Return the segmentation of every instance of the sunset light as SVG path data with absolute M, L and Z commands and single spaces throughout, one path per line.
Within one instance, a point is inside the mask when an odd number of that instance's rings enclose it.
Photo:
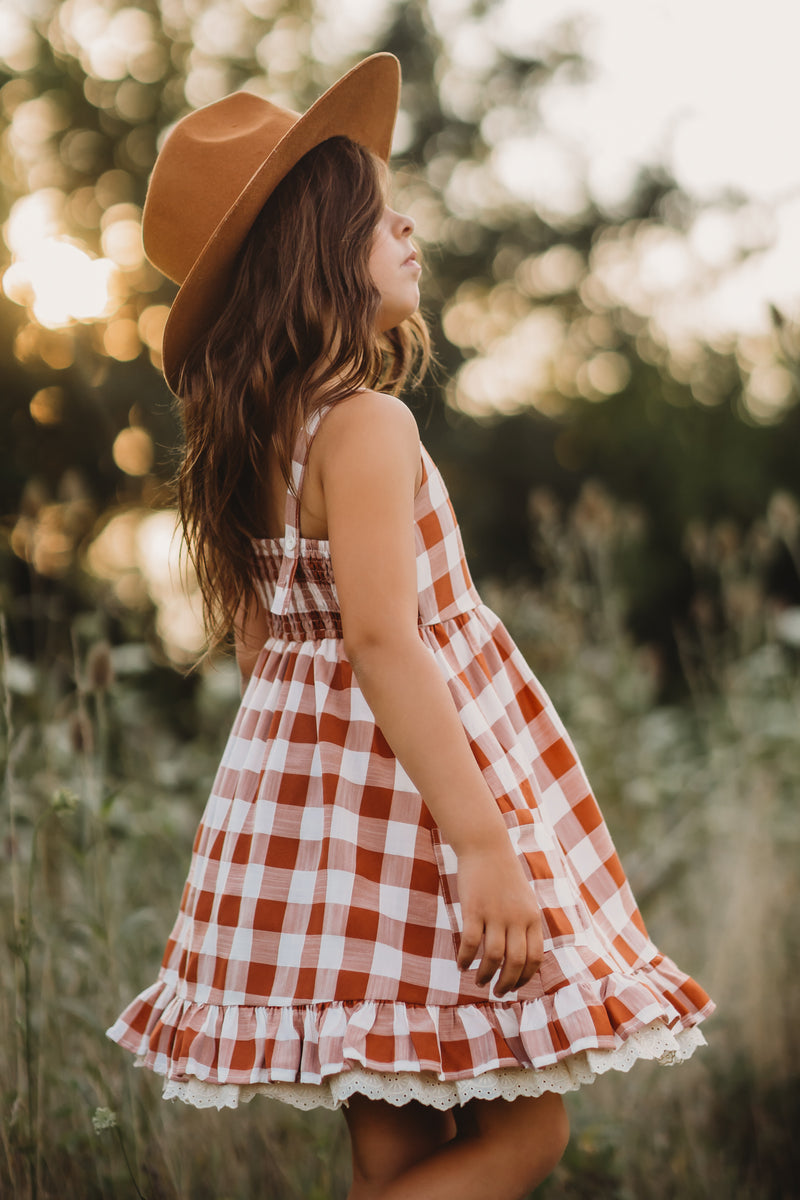
M 3 288 L 7 296 L 16 303 L 29 306 L 34 317 L 44 327 L 53 329 L 68 325 L 73 321 L 92 321 L 108 315 L 114 308 L 114 290 L 115 264 L 106 258 L 92 259 L 88 253 L 66 240 L 48 238 L 42 240 L 29 256 L 12 264 L 3 277 Z
M 3 290 L 12 301 L 28 308 L 38 324 L 50 330 L 65 327 L 76 321 L 89 322 L 108 316 L 118 304 L 118 265 L 108 257 L 95 257 L 75 239 L 64 236 L 61 218 L 65 197 L 58 189 L 46 188 L 20 199 L 14 205 L 4 228 L 5 240 L 12 254 L 12 262 L 2 277 Z

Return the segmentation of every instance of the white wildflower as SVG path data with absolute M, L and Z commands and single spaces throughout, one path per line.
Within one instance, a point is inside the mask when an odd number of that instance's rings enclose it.
M 92 1117 L 92 1122 L 95 1132 L 99 1134 L 104 1131 L 118 1126 L 118 1121 L 116 1113 L 108 1107 L 97 1107 Z

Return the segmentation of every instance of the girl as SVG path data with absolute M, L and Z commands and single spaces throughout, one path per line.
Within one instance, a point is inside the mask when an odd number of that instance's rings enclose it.
M 344 1107 L 353 1148 L 352 1200 L 501 1200 L 524 1195 L 552 1171 L 568 1140 L 561 1094 L 640 1057 L 677 1062 L 704 1042 L 696 1026 L 714 1007 L 703 991 L 652 945 L 566 731 L 505 630 L 474 590 L 444 485 L 397 393 L 427 342 L 418 314 L 420 269 L 410 220 L 387 205 L 383 178 L 399 96 L 399 65 L 391 55 L 376 55 L 359 64 L 301 117 L 253 96 L 238 93 L 184 118 L 169 135 L 156 164 L 144 213 L 144 239 L 151 260 L 181 285 L 164 336 L 164 374 L 182 402 L 187 449 L 179 480 L 183 524 L 204 595 L 212 641 L 233 630 L 245 692 L 197 837 L 180 909 L 157 982 L 132 1002 L 108 1033 L 166 1079 L 163 1093 L 199 1106 L 231 1106 L 262 1093 L 301 1107 Z

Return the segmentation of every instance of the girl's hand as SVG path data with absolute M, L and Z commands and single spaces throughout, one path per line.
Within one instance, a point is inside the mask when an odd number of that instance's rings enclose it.
M 458 859 L 458 888 L 463 920 L 463 927 L 457 961 L 460 969 L 467 970 L 483 945 L 483 955 L 476 974 L 476 982 L 481 986 L 488 984 L 498 969 L 502 968 L 494 992 L 499 997 L 528 983 L 541 965 L 543 950 L 541 913 L 523 871 L 509 844 L 508 851 L 478 848 L 462 851 Z

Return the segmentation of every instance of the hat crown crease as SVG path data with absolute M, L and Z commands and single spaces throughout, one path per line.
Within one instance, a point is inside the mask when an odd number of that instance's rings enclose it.
M 165 171 L 154 174 L 146 212 L 144 233 L 148 255 L 165 274 L 176 282 L 182 282 L 221 220 L 237 201 L 244 188 L 299 117 L 296 113 L 251 96 L 256 103 L 249 112 L 209 113 L 210 119 L 189 121 L 171 135 L 176 141 Z M 176 223 L 181 227 L 181 238 L 174 238 Z M 203 179 L 213 182 L 213 186 L 203 186 Z M 201 119 L 204 110 L 200 110 L 194 116 Z

